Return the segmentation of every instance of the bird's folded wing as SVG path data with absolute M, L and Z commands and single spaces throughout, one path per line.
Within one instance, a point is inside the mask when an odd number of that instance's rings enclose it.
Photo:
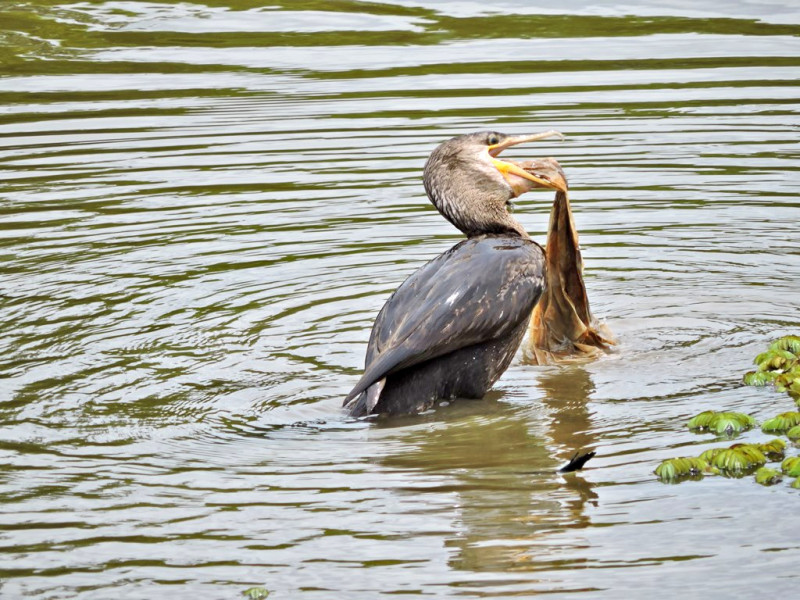
M 367 353 L 367 362 L 364 374 L 345 400 L 345 405 L 375 382 L 390 374 L 459 349 L 504 336 L 528 318 L 543 289 L 543 253 L 540 247 L 532 242 L 516 238 L 490 236 L 466 240 L 422 267 L 404 282 L 387 301 L 375 321 Z

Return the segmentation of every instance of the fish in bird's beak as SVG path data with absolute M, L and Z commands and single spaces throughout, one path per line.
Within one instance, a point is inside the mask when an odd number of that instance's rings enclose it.
M 558 137 L 563 140 L 563 135 L 555 130 L 532 135 L 510 136 L 506 137 L 496 144 L 489 145 L 487 149 L 493 165 L 503 176 L 511 186 L 516 197 L 536 187 L 555 189 L 559 191 L 566 191 L 567 187 L 566 180 L 559 164 L 552 158 L 527 161 L 523 163 L 517 163 L 513 161 L 504 161 L 496 158 L 502 151 L 512 146 L 551 137 Z
M 564 176 L 557 163 L 551 159 L 536 160 L 517 164 L 525 170 L 533 170 L 538 176 L 564 179 L 563 189 L 557 189 L 550 216 L 545 253 L 545 290 L 535 306 L 531 316 L 527 346 L 524 353 L 526 359 L 534 364 L 550 364 L 564 360 L 595 357 L 610 351 L 615 341 L 609 329 L 595 318 L 591 311 L 583 278 L 583 263 L 577 230 L 572 214 Z M 552 172 L 557 169 L 557 175 Z
M 506 180 L 511 186 L 516 197 L 535 188 L 547 188 L 562 192 L 566 192 L 568 188 L 566 178 L 560 165 L 554 158 L 542 158 L 522 162 L 504 161 L 503 165 L 510 166 L 504 170 L 497 166 Z

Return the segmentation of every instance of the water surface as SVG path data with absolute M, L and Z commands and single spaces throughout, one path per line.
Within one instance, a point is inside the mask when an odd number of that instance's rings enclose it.
M 5 598 L 236 598 L 251 585 L 264 585 L 277 598 L 381 597 L 504 598 L 556 591 L 592 598 L 778 594 L 797 589 L 800 548 L 797 490 L 717 477 L 673 486 L 657 482 L 652 470 L 664 457 L 699 454 L 716 440 L 686 432 L 684 421 L 704 408 L 742 410 L 763 419 L 793 407 L 785 395 L 740 386 L 741 375 L 769 340 L 800 328 L 799 10 L 794 2 L 655 2 L 601 6 L 590 2 L 274 2 L 56 2 L 24 0 L 0 7 L 0 251 L 2 255 L 0 352 L 0 595 Z M 569 176 L 592 307 L 620 338 L 619 352 L 590 364 L 544 368 L 516 361 L 484 401 L 454 403 L 423 416 L 380 423 L 351 422 L 340 412 L 341 400 L 358 379 L 372 320 L 387 297 L 411 272 L 461 239 L 424 198 L 420 173 L 427 155 L 442 139 L 481 128 L 520 133 L 554 128 L 568 137 L 512 151 L 511 157 L 556 156 Z M 543 242 L 552 195 L 541 191 L 520 198 L 516 216 Z M 596 448 L 598 455 L 579 475 L 554 473 L 578 448 Z

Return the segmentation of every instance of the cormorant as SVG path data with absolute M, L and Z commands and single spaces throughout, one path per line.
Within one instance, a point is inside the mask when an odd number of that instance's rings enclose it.
M 508 210 L 512 199 L 534 188 L 552 188 L 566 193 L 566 182 L 558 162 L 552 159 L 527 160 L 524 165 L 496 158 L 503 150 L 518 144 L 561 134 L 551 131 L 537 135 L 513 136 L 495 132 L 481 132 L 455 137 L 439 145 L 431 154 L 424 168 L 423 183 L 429 199 L 443 216 L 468 237 L 419 269 L 394 292 L 377 315 L 368 346 L 364 374 L 343 402 L 353 417 L 375 414 L 413 414 L 427 409 L 437 401 L 456 398 L 482 398 L 508 367 L 522 341 L 533 309 L 545 289 L 545 254 Z

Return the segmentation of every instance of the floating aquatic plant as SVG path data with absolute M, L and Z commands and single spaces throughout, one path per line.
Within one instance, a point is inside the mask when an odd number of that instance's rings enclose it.
M 742 455 L 750 463 L 763 461 L 766 462 L 774 462 L 784 459 L 786 443 L 778 438 L 777 438 L 761 444 L 735 444 L 727 448 L 722 447 L 712 448 L 706 450 L 700 454 L 699 458 L 718 468 L 725 469 L 715 463 L 715 458 L 721 453 L 725 451 L 731 450 Z
M 796 367 L 786 376 L 781 376 L 775 379 L 775 390 L 782 392 L 786 392 L 794 399 L 796 404 L 800 407 L 800 367 Z
M 663 482 L 674 482 L 688 478 L 699 479 L 705 474 L 720 474 L 730 477 L 740 477 L 755 472 L 755 481 L 762 485 L 773 485 L 779 482 L 784 475 L 796 478 L 790 486 L 800 489 L 800 456 L 786 457 L 787 444 L 783 439 L 776 438 L 762 443 L 738 443 L 726 448 L 708 448 L 696 458 L 688 457 L 676 458 L 663 461 L 654 472 Z M 754 359 L 756 370 L 744 375 L 744 384 L 757 386 L 773 385 L 777 391 L 786 391 L 800 407 L 800 335 L 789 335 L 777 340 Z M 706 431 L 718 434 L 733 435 L 753 428 L 756 424 L 754 419 L 747 414 L 734 412 L 717 412 L 709 410 L 695 415 L 686 424 L 691 431 Z M 787 434 L 788 439 L 800 444 L 800 411 L 782 413 L 764 422 L 761 428 L 765 433 Z M 765 463 L 781 461 L 781 472 L 774 468 L 765 467 Z
M 781 464 L 781 470 L 789 476 L 794 477 L 800 477 L 800 456 L 795 457 L 790 457 L 785 459 Z
M 709 466 L 707 462 L 699 458 L 691 457 L 681 457 L 663 461 L 655 470 L 655 473 L 662 481 L 673 482 L 690 477 L 701 475 L 704 471 L 708 470 Z
M 687 425 L 690 430 L 695 431 L 709 431 L 721 435 L 728 435 L 728 436 L 748 430 L 756 425 L 755 420 L 748 415 L 736 412 L 717 412 L 709 410 L 702 412 L 690 419 Z
M 787 444 L 784 440 L 776 438 L 760 444 L 748 443 L 739 443 L 726 447 L 710 448 L 701 453 L 698 458 L 686 457 L 664 460 L 654 472 L 664 482 L 678 482 L 685 479 L 700 479 L 706 474 L 720 474 L 730 477 L 739 477 L 756 472 L 756 481 L 763 485 L 772 485 L 780 480 L 781 473 L 776 469 L 764 468 L 765 463 L 782 460 L 781 469 L 788 476 L 800 478 L 800 457 L 792 457 L 784 459 Z
M 755 474 L 755 481 L 762 485 L 768 486 L 773 485 L 782 481 L 782 476 L 781 472 L 771 468 L 765 467 L 760 467 Z
M 269 597 L 270 592 L 266 588 L 260 587 L 252 587 L 242 592 L 242 595 L 249 600 L 263 600 Z
M 769 462 L 784 460 L 786 444 L 781 438 L 776 438 L 768 442 L 762 443 L 757 445 L 758 449 L 764 454 Z
M 795 411 L 780 414 L 766 421 L 762 425 L 762 431 L 766 433 L 782 433 L 794 428 L 795 426 L 800 425 L 800 412 Z
M 766 462 L 766 457 L 760 448 L 758 444 L 741 443 L 737 444 L 733 444 L 729 449 L 737 451 L 741 453 L 754 463 L 763 461 L 762 464 Z
M 754 361 L 760 371 L 773 371 L 784 370 L 791 367 L 796 358 L 795 354 L 790 351 L 770 346 L 768 351 L 757 355 Z
M 756 356 L 754 362 L 757 367 L 756 371 L 747 372 L 743 378 L 743 382 L 747 385 L 757 386 L 774 385 L 777 391 L 788 392 L 800 406 L 800 336 L 790 335 L 781 338 L 772 343 L 766 351 Z
M 710 464 L 715 456 L 726 448 L 716 447 L 718 448 L 711 448 L 701 453 L 699 457 L 700 459 L 705 461 Z
M 775 373 L 768 371 L 749 371 L 743 377 L 743 384 L 758 387 L 762 387 L 773 383 L 777 376 Z
M 792 353 L 796 356 L 800 356 L 800 336 L 790 335 L 789 336 L 785 336 L 777 340 L 771 344 L 770 348 L 775 348 L 781 350 L 786 350 Z
M 710 465 L 716 468 L 724 474 L 732 476 L 740 476 L 751 472 L 757 468 L 764 465 L 767 461 L 766 457 L 757 446 L 750 444 L 735 444 L 728 448 L 721 450 L 713 455 Z

